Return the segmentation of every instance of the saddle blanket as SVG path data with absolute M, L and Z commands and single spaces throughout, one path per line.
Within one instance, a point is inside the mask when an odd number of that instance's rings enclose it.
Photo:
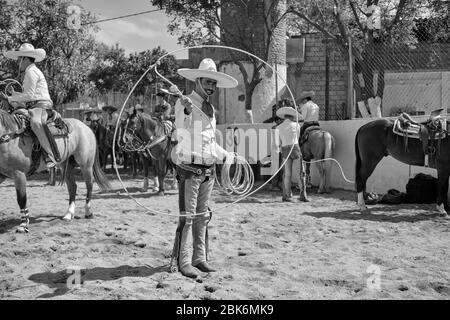
M 307 128 L 306 129 L 302 136 L 300 140 L 300 146 L 301 146 L 307 141 L 309 137 L 309 133 L 313 131 L 320 130 L 322 129 L 318 126 L 311 126 Z

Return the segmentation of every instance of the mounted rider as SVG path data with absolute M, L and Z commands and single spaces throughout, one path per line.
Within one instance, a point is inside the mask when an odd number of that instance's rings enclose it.
M 30 123 L 31 129 L 38 139 L 44 154 L 44 159 L 48 169 L 54 167 L 56 163 L 61 161 L 58 149 L 55 141 L 47 125 L 49 114 L 53 109 L 53 103 L 49 95 L 47 82 L 43 73 L 34 63 L 39 62 L 45 59 L 46 53 L 44 49 L 35 49 L 34 46 L 28 43 L 23 43 L 17 51 L 9 51 L 4 53 L 5 57 L 19 61 L 19 68 L 20 72 L 24 72 L 23 83 L 23 92 L 19 93 L 13 92 L 12 96 L 8 97 L 2 93 L 0 99 L 7 102 L 15 109 L 27 109 L 30 116 Z
M 305 91 L 300 94 L 300 96 L 298 100 L 301 105 L 300 109 L 302 117 L 305 120 L 301 128 L 300 135 L 300 140 L 307 128 L 311 126 L 320 126 L 319 122 L 319 115 L 320 109 L 317 104 L 313 102 L 315 95 L 315 91 Z
M 111 105 L 105 105 L 107 106 L 103 106 L 102 109 L 105 113 L 106 111 L 105 117 L 106 129 L 111 131 L 115 131 L 116 126 L 118 118 L 117 108 Z

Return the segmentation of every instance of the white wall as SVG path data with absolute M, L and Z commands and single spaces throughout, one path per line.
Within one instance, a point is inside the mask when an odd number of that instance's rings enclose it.
M 335 137 L 335 154 L 334 158 L 341 164 L 343 171 L 348 180 L 354 181 L 355 175 L 355 163 L 356 159 L 355 155 L 354 144 L 356 133 L 359 128 L 366 123 L 374 119 L 355 119 L 353 120 L 327 121 L 321 121 L 320 124 L 323 129 L 328 131 Z M 367 182 L 367 192 L 385 193 L 392 188 L 405 192 L 405 187 L 409 178 L 409 166 L 398 161 L 391 157 L 385 157 L 380 162 Z M 333 188 L 337 188 L 349 190 L 355 190 L 355 185 L 345 181 L 337 164 L 333 163 L 329 180 L 329 185 Z M 411 177 L 420 172 L 437 176 L 436 170 L 422 167 L 411 166 Z M 319 179 L 317 170 L 314 164 L 311 165 L 312 185 L 318 185 Z M 418 121 L 423 121 L 426 117 L 412 117 Z M 292 181 L 298 182 L 298 175 Z
M 323 129 L 328 131 L 335 137 L 335 153 L 334 157 L 341 165 L 344 173 L 348 180 L 354 181 L 355 159 L 354 143 L 357 130 L 366 123 L 375 119 L 356 119 L 352 120 L 328 121 L 321 121 L 320 124 Z M 367 182 L 367 191 L 381 193 L 386 193 L 389 189 L 394 188 L 405 193 L 405 187 L 409 177 L 409 165 L 404 164 L 390 157 L 385 157 L 378 165 L 374 172 Z M 272 150 L 273 145 L 267 135 L 271 135 L 270 130 L 273 124 L 259 124 L 218 125 L 217 130 L 222 132 L 224 139 L 224 144 L 220 143 L 228 150 L 232 152 L 233 148 L 230 144 L 231 139 L 225 132 L 227 127 L 235 127 L 242 128 L 248 137 L 253 128 L 259 130 L 265 134 L 254 134 L 258 137 L 257 142 L 253 142 L 251 146 L 247 142 L 244 147 L 245 153 L 241 154 L 247 158 L 250 150 L 257 150 L 257 158 L 252 160 L 260 160 L 270 153 L 275 154 Z M 349 183 L 345 181 L 337 164 L 333 162 L 329 179 L 329 184 L 332 188 L 336 188 L 348 190 L 355 190 L 354 183 Z M 422 167 L 411 166 L 411 177 L 420 172 L 437 176 L 436 170 Z M 318 185 L 319 179 L 317 170 L 314 164 L 311 167 L 312 181 L 313 185 Z M 421 117 L 412 117 L 417 121 L 423 121 L 427 117 L 423 116 Z M 293 182 L 298 182 L 298 175 L 293 177 Z
M 237 78 L 239 84 L 237 88 L 219 90 L 219 105 L 222 106 L 219 111 L 221 122 L 231 124 L 248 123 L 245 108 L 245 101 L 239 101 L 238 98 L 241 94 L 245 96 L 245 86 L 243 80 L 242 74 L 236 64 L 225 64 L 220 67 L 220 71 Z M 263 67 L 262 71 L 263 79 L 255 89 L 252 98 L 252 107 L 254 123 L 259 123 L 272 116 L 272 111 L 271 106 L 276 102 L 275 77 L 276 73 L 270 74 L 270 72 L 266 74 Z M 277 65 L 277 71 L 280 75 L 278 78 L 278 94 L 284 91 L 285 85 L 282 79 L 286 80 L 286 75 L 287 69 L 286 65 Z M 243 63 L 251 78 L 253 69 L 253 65 L 247 62 Z

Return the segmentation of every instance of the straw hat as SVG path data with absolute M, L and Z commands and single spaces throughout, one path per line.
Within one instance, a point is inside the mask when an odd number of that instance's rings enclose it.
M 313 91 L 303 91 L 300 95 L 298 99 L 300 101 L 304 99 L 309 97 L 309 98 L 313 99 L 315 96 L 315 92 Z
M 107 106 L 103 106 L 102 109 L 104 111 L 112 110 L 113 112 L 118 110 L 117 109 L 117 108 L 111 105 L 105 105 Z
M 144 110 L 144 108 L 141 104 L 137 104 L 136 103 L 135 110 Z
M 13 51 L 15 50 L 5 52 L 4 55 L 7 59 L 8 58 L 16 60 L 20 57 L 30 57 L 35 59 L 35 62 L 39 62 L 45 59 L 46 55 L 46 53 L 44 49 L 35 49 L 34 46 L 28 43 L 23 43 L 17 51 Z
M 299 120 L 302 119 L 302 115 L 295 110 L 294 108 L 290 107 L 281 107 L 276 111 L 276 115 L 279 117 L 284 119 L 286 115 L 290 115 L 291 116 L 295 118 L 293 119 L 297 119 L 297 115 Z
M 178 73 L 185 78 L 189 80 L 194 81 L 198 78 L 209 78 L 217 81 L 217 87 L 222 88 L 233 88 L 238 85 L 238 81 L 233 77 L 224 73 L 217 71 L 217 67 L 213 60 L 209 58 L 204 58 L 200 63 L 198 69 L 194 69 L 184 68 L 178 69 Z
M 95 107 L 91 107 L 87 109 L 84 112 L 85 114 L 90 113 L 102 113 L 102 110 L 99 108 L 97 107 L 93 108 Z

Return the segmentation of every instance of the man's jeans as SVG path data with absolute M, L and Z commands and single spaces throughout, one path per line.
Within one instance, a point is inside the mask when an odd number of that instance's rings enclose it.
M 40 142 L 41 146 L 48 155 L 50 159 L 54 162 L 56 162 L 46 134 L 43 127 L 43 123 L 47 122 L 48 116 L 46 108 L 51 108 L 52 105 L 49 101 L 48 103 L 44 102 L 39 102 L 33 109 L 29 109 L 29 113 L 31 118 L 30 121 L 30 125 L 32 130 L 35 134 Z
M 181 235 L 179 257 L 179 264 L 180 268 L 190 264 L 194 266 L 202 262 L 206 262 L 206 235 L 207 225 L 210 219 L 210 215 L 208 211 L 209 200 L 214 186 L 214 175 L 207 177 L 204 175 L 194 175 L 191 177 L 186 177 L 180 176 L 179 189 L 179 201 L 180 213 L 189 215 L 192 214 L 205 212 L 205 214 L 192 217 L 180 217 L 179 222 L 179 229 L 181 226 Z M 190 240 L 191 232 L 192 234 L 192 245 Z M 192 260 L 191 258 L 192 246 L 193 248 Z

